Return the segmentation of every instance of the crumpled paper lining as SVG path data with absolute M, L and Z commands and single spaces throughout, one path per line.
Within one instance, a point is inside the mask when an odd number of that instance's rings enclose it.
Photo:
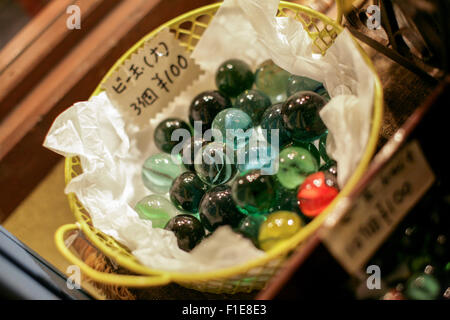
M 136 202 L 150 193 L 144 186 L 141 179 L 141 166 L 145 159 L 159 150 L 151 143 L 155 126 L 163 119 L 174 116 L 187 120 L 190 102 L 194 96 L 203 91 L 215 89 L 214 74 L 219 64 L 230 58 L 241 58 L 255 68 L 260 63 L 270 58 L 281 67 L 294 74 L 306 76 L 324 83 L 332 98 L 320 113 L 330 132 L 327 146 L 329 154 L 338 161 L 339 185 L 343 185 L 356 167 L 363 153 L 368 138 L 373 97 L 373 76 L 361 57 L 348 33 L 344 31 L 323 58 L 312 54 L 312 42 L 300 23 L 289 18 L 275 18 L 279 0 L 226 0 L 201 38 L 192 55 L 206 72 L 192 85 L 151 121 L 149 128 L 139 131 L 135 125 L 125 121 L 113 106 L 104 92 L 86 102 L 77 103 L 57 117 L 43 145 L 65 157 L 79 155 L 84 172 L 70 181 L 65 190 L 66 193 L 74 192 L 90 214 L 95 227 L 127 246 L 141 263 L 154 269 L 184 272 L 199 272 L 219 269 L 244 263 L 265 254 L 253 246 L 250 241 L 233 232 L 228 226 L 221 227 L 188 254 L 178 248 L 174 233 L 152 227 L 150 221 L 140 219 L 133 208 Z

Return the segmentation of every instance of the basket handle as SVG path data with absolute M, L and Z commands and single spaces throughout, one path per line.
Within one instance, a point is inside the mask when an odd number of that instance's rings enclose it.
M 165 285 L 171 282 L 168 275 L 141 276 L 137 275 L 121 275 L 101 272 L 93 269 L 72 253 L 66 246 L 64 241 L 66 233 L 80 229 L 76 224 L 67 224 L 69 225 L 64 225 L 58 228 L 55 234 L 55 242 L 58 249 L 63 256 L 72 263 L 78 266 L 86 276 L 95 281 L 103 284 L 116 285 L 120 286 L 140 288 Z

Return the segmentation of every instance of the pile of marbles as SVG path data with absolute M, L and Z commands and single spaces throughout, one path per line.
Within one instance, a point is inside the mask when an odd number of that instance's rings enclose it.
M 254 73 L 246 62 L 236 59 L 230 59 L 221 64 L 216 72 L 216 89 L 200 93 L 193 99 L 189 108 L 189 122 L 176 118 L 164 119 L 155 129 L 153 142 L 161 152 L 150 156 L 143 165 L 142 176 L 144 184 L 153 194 L 141 199 L 134 208 L 142 219 L 151 220 L 153 228 L 164 228 L 175 233 L 180 250 L 190 251 L 220 226 L 229 225 L 234 231 L 251 240 L 256 247 L 266 251 L 296 234 L 310 221 L 321 213 L 338 194 L 336 162 L 327 155 L 326 148 L 327 129 L 318 114 L 330 98 L 322 83 L 308 78 L 289 74 L 269 60 L 260 65 Z M 255 145 L 249 142 L 256 136 L 265 143 Z M 183 131 L 190 136 L 180 142 Z M 236 160 L 236 153 L 243 155 L 240 162 Z

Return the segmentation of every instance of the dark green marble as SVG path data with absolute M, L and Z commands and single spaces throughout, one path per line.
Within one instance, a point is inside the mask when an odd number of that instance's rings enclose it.
M 260 125 L 261 125 L 261 129 L 266 130 L 262 132 L 265 136 L 268 143 L 272 145 L 272 129 L 278 129 L 278 147 L 280 148 L 290 141 L 290 132 L 285 128 L 281 112 L 283 103 L 277 103 L 267 108 L 262 117 Z
M 189 120 L 191 125 L 195 131 L 199 132 L 201 131 L 202 133 L 211 128 L 212 123 L 217 114 L 221 111 L 232 106 L 230 99 L 218 91 L 205 91 L 196 96 L 192 101 L 190 106 L 189 113 Z M 195 122 L 201 122 L 202 126 L 200 131 L 195 127 Z
M 255 246 L 255 247 L 259 247 L 258 239 L 259 231 L 261 225 L 267 218 L 267 214 L 251 214 L 253 215 L 248 215 L 240 221 L 239 225 L 233 230 L 236 232 L 251 240 Z
M 249 65 L 243 61 L 238 59 L 230 59 L 221 64 L 218 69 L 216 73 L 216 85 L 220 92 L 229 97 L 236 97 L 240 94 L 246 90 L 251 88 L 253 84 L 254 80 L 254 76 L 252 71 Z
M 165 227 L 165 229 L 174 232 L 177 239 L 177 243 L 180 249 L 186 251 L 190 251 L 202 240 L 205 235 L 204 229 L 200 221 L 192 215 L 186 214 L 182 214 L 174 217 L 169 221 Z
M 330 98 L 328 91 L 324 88 L 326 87 L 321 86 L 323 87 L 321 87 L 318 89 L 314 91 L 324 98 L 327 102 L 331 100 L 331 96 Z
M 273 176 L 269 175 L 263 175 L 258 169 L 241 174 L 236 180 L 233 181 L 232 188 L 232 196 L 241 211 L 248 214 L 267 213 L 273 205 L 276 196 L 275 191 L 275 180 Z
M 181 136 L 179 140 L 172 141 L 172 133 L 178 129 L 182 129 L 187 130 L 191 135 L 191 129 L 189 125 L 181 119 L 173 118 L 166 119 L 159 123 L 154 132 L 154 142 L 158 149 L 166 153 L 171 153 L 173 147 L 180 143 Z
M 285 127 L 289 130 L 293 139 L 302 142 L 310 142 L 315 140 L 327 133 L 327 129 L 319 114 L 320 111 L 326 103 L 325 99 L 316 93 L 309 91 L 305 91 L 303 92 L 299 92 L 293 95 L 284 103 L 281 111 Z
M 199 204 L 208 187 L 194 172 L 188 171 L 183 173 L 174 180 L 171 187 L 169 192 L 170 198 L 175 207 L 182 210 L 192 213 L 197 213 Z
M 191 171 L 195 171 L 194 162 L 196 152 L 200 152 L 203 146 L 210 142 L 206 141 L 201 137 L 196 137 L 194 136 L 186 143 L 180 151 L 180 156 L 182 160 L 183 165 L 186 169 Z
M 315 91 L 320 89 L 324 87 L 322 83 L 306 77 L 294 75 L 291 75 L 288 80 L 287 89 L 287 96 L 288 98 L 294 94 L 300 91 Z
M 212 232 L 218 227 L 224 225 L 229 225 L 233 227 L 237 226 L 244 216 L 237 208 L 235 203 L 231 195 L 231 187 L 226 185 L 219 185 L 207 191 L 200 202 L 199 211 L 200 220 L 206 229 Z
M 239 108 L 249 115 L 252 120 L 254 126 L 258 125 L 261 121 L 262 116 L 265 111 L 271 104 L 271 100 L 266 94 L 259 90 L 247 90 L 242 93 L 236 98 L 235 107 Z

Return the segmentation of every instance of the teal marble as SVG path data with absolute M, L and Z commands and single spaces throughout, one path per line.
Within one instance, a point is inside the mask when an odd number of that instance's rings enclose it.
M 188 252 L 192 250 L 196 245 L 198 245 L 205 236 L 205 231 L 201 223 L 197 218 L 192 215 L 186 214 L 180 214 L 170 220 L 165 227 L 166 230 L 172 231 L 175 235 L 177 239 L 177 243 L 179 248 L 183 250 Z
M 226 183 L 234 177 L 237 172 L 236 164 L 234 162 L 234 151 L 225 144 L 218 142 L 211 142 L 213 143 L 206 144 L 199 153 L 197 153 L 195 160 L 195 170 L 199 178 L 206 183 L 210 185 L 218 185 Z
M 227 143 L 227 145 L 231 146 L 235 149 L 241 148 L 248 144 L 249 140 L 253 133 L 253 124 L 252 120 L 248 114 L 241 110 L 236 108 L 228 108 L 218 113 L 213 121 L 212 126 L 213 134 L 216 140 L 217 135 L 214 130 L 218 131 L 222 137 L 222 141 Z
M 291 74 L 286 71 L 278 66 L 271 60 L 267 60 L 257 67 L 255 74 L 255 83 L 256 87 L 270 97 L 272 103 L 283 102 L 286 98 L 286 92 L 288 84 L 288 80 Z
M 221 64 L 216 72 L 216 85 L 220 92 L 221 92 L 228 97 L 232 98 L 236 97 L 240 94 L 246 90 L 252 88 L 254 81 L 254 76 L 252 71 L 249 65 L 245 62 L 241 60 L 237 59 L 231 59 L 226 61 Z
M 277 160 L 278 154 L 277 150 L 270 147 L 270 145 L 264 143 L 253 146 L 248 145 L 244 152 L 243 161 L 240 161 L 239 156 L 237 167 L 241 173 L 248 171 L 255 170 L 262 170 L 266 174 L 275 174 L 278 168 L 277 164 Z
M 248 215 L 240 221 L 239 225 L 233 230 L 236 232 L 251 240 L 255 246 L 255 247 L 259 247 L 258 239 L 259 231 L 261 225 L 267 218 L 267 214 L 254 214 L 252 215 Z
M 244 217 L 244 215 L 238 210 L 234 201 L 231 195 L 231 187 L 227 185 L 219 185 L 208 190 L 202 199 L 199 208 L 199 213 L 200 219 L 203 225 L 208 231 L 213 232 L 218 227 L 224 225 L 229 225 L 235 228 Z
M 258 214 L 267 213 L 273 205 L 276 196 L 275 191 L 275 180 L 273 175 L 263 175 L 259 169 L 242 173 L 232 182 L 232 196 L 239 209 L 246 214 Z
M 191 213 L 197 213 L 198 211 L 199 204 L 206 191 L 208 190 L 208 186 L 192 171 L 187 171 L 178 176 L 173 182 L 170 188 L 169 193 L 170 199 L 174 205 L 177 209 Z
M 172 205 L 172 204 L 168 199 L 160 195 L 149 195 L 140 200 L 135 206 L 135 210 L 138 214 L 140 218 L 146 220 L 151 220 L 153 228 L 163 228 L 171 218 L 181 213 Z
M 271 106 L 271 100 L 266 94 L 259 90 L 246 90 L 237 97 L 234 106 L 242 110 L 250 116 L 252 120 L 254 125 L 258 125 L 260 122 L 263 114 L 268 107 Z
M 410 299 L 417 300 L 433 300 L 437 299 L 440 293 L 441 288 L 439 283 L 436 278 L 431 275 L 426 274 L 416 274 L 411 277 L 408 281 L 406 285 L 405 295 Z
M 167 153 L 171 153 L 173 147 L 180 143 L 180 139 L 173 139 L 172 135 L 175 130 L 185 130 L 190 136 L 191 132 L 191 129 L 189 125 L 181 119 L 174 118 L 166 119 L 159 123 L 154 132 L 154 142 L 160 151 Z
M 185 170 L 181 164 L 181 159 L 177 159 L 179 163 L 174 162 L 170 154 L 162 153 L 158 153 L 147 158 L 143 165 L 141 174 L 143 183 L 147 189 L 156 193 L 167 193 L 174 179 L 181 174 Z
M 260 125 L 266 140 L 270 144 L 274 144 L 280 147 L 284 145 L 290 141 L 290 132 L 285 128 L 281 112 L 283 103 L 277 103 L 267 108 L 262 117 Z M 272 130 L 278 130 L 278 134 L 273 135 Z M 274 139 L 278 139 L 278 141 L 271 141 Z
M 289 130 L 293 139 L 302 142 L 310 142 L 320 138 L 323 135 L 327 133 L 327 128 L 320 117 L 319 112 L 326 105 L 326 100 L 318 94 L 311 91 L 304 91 L 300 92 L 297 92 L 286 100 L 282 107 L 282 114 L 284 126 Z
M 276 174 L 278 180 L 282 186 L 288 189 L 294 189 L 301 185 L 308 175 L 318 171 L 319 167 L 317 160 L 309 151 L 303 148 L 293 146 L 295 147 L 287 147 L 280 152 L 279 159 L 279 169 L 277 175 Z
M 311 91 L 315 92 L 320 89 L 324 87 L 322 83 L 312 79 L 306 77 L 294 75 L 291 75 L 288 80 L 287 89 L 287 97 L 289 97 L 296 93 L 300 91 Z

